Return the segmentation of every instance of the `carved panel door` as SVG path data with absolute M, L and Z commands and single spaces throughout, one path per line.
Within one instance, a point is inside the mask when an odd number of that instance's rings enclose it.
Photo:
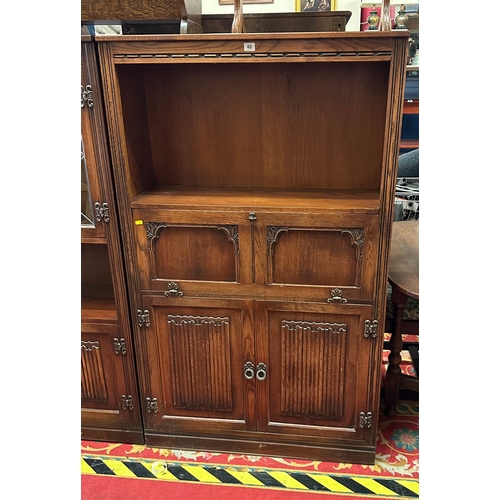
M 143 304 L 149 315 L 148 325 L 143 325 L 141 333 L 147 355 L 147 370 L 143 397 L 145 404 L 144 418 L 146 431 L 153 432 L 157 431 L 172 434 L 185 434 L 208 435 L 221 433 L 225 435 L 255 428 L 254 399 L 253 384 L 244 376 L 246 363 L 253 359 L 254 346 L 252 301 L 156 297 L 148 296 L 143 298 Z
M 124 372 L 123 357 L 131 346 L 124 345 L 116 323 L 82 323 L 81 328 L 81 401 L 82 413 L 81 417 L 86 427 L 96 427 L 111 429 L 118 426 L 122 428 L 135 423 L 135 419 L 129 414 L 138 404 L 128 392 Z
M 342 302 L 355 300 L 372 301 L 375 289 L 376 263 L 374 258 L 377 254 L 379 240 L 378 219 L 376 215 L 338 213 L 333 215 L 322 213 L 299 214 L 285 213 L 258 213 L 258 232 L 260 243 L 255 247 L 267 249 L 256 256 L 257 265 L 256 282 L 268 285 L 291 299 L 316 300 L 331 297 L 333 301 Z M 332 294 L 332 290 L 338 291 Z
M 309 303 L 255 302 L 256 333 L 256 360 L 265 370 L 257 377 L 259 412 L 258 429 L 272 433 L 300 435 L 312 438 L 342 438 L 352 440 L 365 439 L 365 427 L 359 417 L 379 409 L 368 408 L 370 357 L 373 339 L 364 336 L 364 321 L 371 319 L 372 307 L 356 305 L 318 305 Z
M 81 237 L 89 239 L 106 237 L 105 218 L 109 217 L 106 211 L 108 201 L 104 195 L 102 187 L 103 183 L 99 175 L 99 157 L 103 154 L 102 131 L 102 118 L 101 97 L 95 52 L 91 43 L 81 43 L 81 50 Z
M 175 281 L 180 287 L 196 294 L 222 290 L 225 295 L 240 284 L 252 282 L 252 245 L 251 234 L 246 214 L 242 212 L 224 211 L 134 209 L 133 214 L 135 226 L 140 285 L 143 290 L 166 291 L 170 282 Z

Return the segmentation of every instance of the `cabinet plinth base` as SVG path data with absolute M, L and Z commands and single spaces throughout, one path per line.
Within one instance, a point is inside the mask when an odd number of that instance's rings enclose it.
M 81 440 L 110 442 L 136 444 L 144 444 L 145 442 L 144 436 L 142 430 L 124 430 L 82 427 L 81 430 Z
M 329 447 L 308 444 L 308 445 L 245 440 L 168 435 L 145 432 L 145 445 L 171 449 L 196 450 L 207 450 L 224 453 L 237 453 L 300 459 L 325 461 L 339 463 L 351 463 L 371 465 L 375 464 L 375 447 L 367 446 L 356 449 L 352 446 L 345 448 L 333 445 Z

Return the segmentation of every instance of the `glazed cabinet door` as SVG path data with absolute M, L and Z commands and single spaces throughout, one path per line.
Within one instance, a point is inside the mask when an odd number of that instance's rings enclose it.
M 364 337 L 364 322 L 371 319 L 372 307 L 355 305 L 319 305 L 308 303 L 263 302 L 255 304 L 257 360 L 256 382 L 260 408 L 258 426 L 259 430 L 277 434 L 299 436 L 314 440 L 337 438 L 351 441 L 364 439 L 366 426 L 360 420 L 360 415 L 378 410 L 367 407 L 370 378 L 370 355 L 373 339 Z
M 82 427 L 89 428 L 99 428 L 104 430 L 117 429 L 125 430 L 132 427 L 136 427 L 140 421 L 140 413 L 135 388 L 128 388 L 125 375 L 125 356 L 132 356 L 132 346 L 126 344 L 120 334 L 117 323 L 81 323 L 81 419 Z
M 254 343 L 251 301 L 150 297 L 142 297 L 147 321 L 141 323 L 140 340 L 144 372 L 143 411 L 146 432 L 158 433 L 200 435 L 222 434 L 226 435 L 255 428 L 253 384 L 244 374 L 253 358 Z
M 81 234 L 82 240 L 90 242 L 93 240 L 106 237 L 106 231 L 105 226 L 109 216 L 108 201 L 105 197 L 102 188 L 103 182 L 99 174 L 101 155 L 106 154 L 102 138 L 105 134 L 103 119 L 103 110 L 101 104 L 101 97 L 95 51 L 91 42 L 81 42 L 81 49 Z

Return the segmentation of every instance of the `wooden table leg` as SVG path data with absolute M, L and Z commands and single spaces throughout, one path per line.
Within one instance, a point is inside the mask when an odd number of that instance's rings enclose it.
M 393 330 L 389 344 L 390 348 L 389 361 L 385 379 L 385 401 L 386 405 L 385 412 L 387 416 L 392 417 L 396 416 L 396 410 L 399 397 L 399 383 L 401 371 L 400 362 L 401 364 L 401 352 L 403 344 L 401 329 L 402 325 L 403 311 L 407 301 L 407 296 L 402 293 L 393 287 L 391 300 L 394 306 Z

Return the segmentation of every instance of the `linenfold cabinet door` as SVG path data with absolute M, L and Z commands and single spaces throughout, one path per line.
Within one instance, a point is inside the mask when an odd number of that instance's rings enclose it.
M 217 432 L 227 436 L 238 431 L 255 429 L 254 398 L 254 383 L 244 376 L 246 362 L 253 360 L 254 340 L 251 301 L 154 297 L 143 297 L 143 305 L 149 313 L 150 323 L 143 333 L 146 340 L 147 362 L 149 369 L 149 391 L 145 414 L 145 430 L 152 432 L 165 432 L 169 434 L 186 434 L 209 435 Z
M 360 424 L 360 413 L 367 411 L 369 385 L 370 355 L 373 340 L 364 336 L 364 321 L 371 317 L 373 307 L 356 305 L 318 305 L 311 303 L 295 303 L 255 301 L 255 316 L 258 407 L 267 409 L 258 413 L 258 430 L 270 433 L 329 439 L 335 438 L 358 441 L 364 439 L 366 427 Z M 259 372 L 259 365 L 263 371 Z

